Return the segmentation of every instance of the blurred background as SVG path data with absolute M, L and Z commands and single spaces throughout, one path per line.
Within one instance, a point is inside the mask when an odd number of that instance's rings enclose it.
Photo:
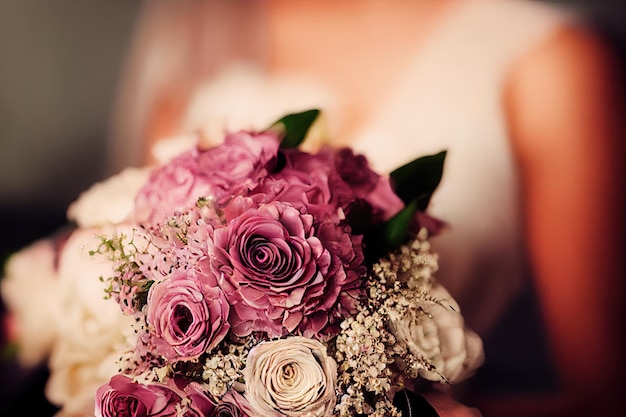
M 0 0 L 0 261 L 3 265 L 8 255 L 38 238 L 52 233 L 64 224 L 66 206 L 94 182 L 105 177 L 106 138 L 108 134 L 109 114 L 115 95 L 115 89 L 140 2 L 131 0 L 95 1 L 65 0 L 52 1 L 38 0 Z M 10 358 L 10 352 L 3 351 L 0 366 L 0 416 L 25 415 L 52 416 L 56 409 L 45 400 L 43 393 L 47 372 L 45 368 L 26 371 L 18 367 Z
M 93 183 L 111 174 L 106 169 L 108 127 L 118 79 L 141 2 L 137 0 L 82 1 L 78 0 L 0 0 L 0 220 L 0 262 L 4 261 L 9 254 L 42 236 L 52 233 L 64 224 L 66 206 Z M 46 375 L 45 368 L 24 373 L 13 362 L 3 360 L 0 370 L 0 415 L 10 416 L 18 412 L 11 407 L 19 403 L 19 414 L 53 415 L 54 409 L 42 396 Z M 582 0 L 555 2 L 568 4 L 581 9 L 614 46 L 626 64 L 626 2 Z
M 64 0 L 51 2 L 32 0 L 18 1 L 0 0 L 0 217 L 2 221 L 2 255 L 26 243 L 34 236 L 53 229 L 64 220 L 65 207 L 83 190 L 104 175 L 104 161 L 109 113 L 115 94 L 115 88 L 134 21 L 140 2 L 131 0 L 99 2 Z
M 119 76 L 141 0 L 117 0 L 102 2 L 88 2 L 77 0 L 58 0 L 51 2 L 40 0 L 0 0 L 0 217 L 3 223 L 0 251 L 3 256 L 63 222 L 67 205 L 94 182 L 113 173 L 105 172 L 106 142 L 111 109 Z M 554 2 L 573 5 L 585 12 L 614 45 L 626 61 L 626 3 L 607 0 L 571 0 Z M 18 220 L 28 218 L 28 222 Z

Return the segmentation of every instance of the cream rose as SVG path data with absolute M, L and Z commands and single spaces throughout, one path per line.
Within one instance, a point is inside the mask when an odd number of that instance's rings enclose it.
M 46 386 L 46 396 L 53 403 L 62 407 L 62 415 L 93 415 L 95 390 L 110 379 L 118 371 L 116 361 L 128 343 L 127 338 L 132 336 L 123 332 L 132 333 L 132 317 L 123 315 L 117 303 L 112 300 L 104 299 L 106 285 L 98 278 L 109 276 L 113 270 L 113 264 L 104 257 L 93 257 L 89 255 L 89 250 L 97 248 L 99 241 L 96 235 L 113 234 L 113 227 L 109 229 L 78 229 L 70 235 L 59 256 L 58 281 L 54 299 L 57 305 L 53 316 L 57 334 L 49 362 L 50 376 Z
M 2 298 L 7 308 L 11 332 L 10 336 L 18 345 L 17 358 L 22 366 L 31 367 L 43 362 L 49 355 L 57 335 L 56 325 L 54 319 L 58 305 L 57 301 L 58 293 L 58 279 L 55 265 L 56 247 L 54 239 L 42 239 L 11 255 L 5 264 L 4 277 L 0 282 Z
M 478 335 L 465 327 L 464 320 L 459 306 L 445 288 L 436 282 L 429 293 L 432 300 L 422 300 L 390 314 L 389 330 L 397 338 L 398 348 L 405 350 L 419 358 L 424 358 L 432 363 L 436 368 L 438 372 L 424 368 L 419 369 L 419 376 L 425 379 L 433 381 L 440 381 L 442 374 L 450 383 L 458 382 L 472 375 L 483 362 L 483 352 L 482 341 Z
M 136 194 L 148 179 L 150 168 L 128 168 L 101 182 L 94 184 L 69 206 L 67 213 L 68 219 L 74 221 L 82 228 L 97 227 L 112 224 L 117 224 L 129 220 L 133 212 Z
M 293 337 L 259 344 L 250 351 L 246 367 L 243 373 L 246 386 L 245 397 L 256 414 L 267 417 L 280 416 L 298 417 L 302 416 L 315 417 L 332 417 L 336 399 L 335 391 L 337 372 L 336 361 L 327 355 L 325 346 L 316 340 L 302 337 Z
M 92 415 L 95 390 L 117 372 L 117 361 L 131 334 L 123 334 L 123 330 L 132 333 L 132 318 L 123 315 L 117 303 L 104 299 L 105 286 L 99 279 L 113 274 L 113 264 L 104 257 L 98 258 L 89 256 L 89 250 L 98 248 L 100 235 L 110 235 L 122 228 L 131 229 L 123 223 L 130 220 L 133 213 L 135 196 L 148 177 L 150 168 L 128 168 L 120 173 L 92 186 L 70 205 L 67 212 L 68 218 L 79 226 L 67 236 L 67 240 L 53 238 L 40 241 L 12 256 L 6 266 L 5 277 L 2 283 L 2 295 L 10 313 L 10 323 L 15 329 L 15 336 L 20 344 L 19 360 L 26 365 L 33 365 L 49 356 L 50 375 L 46 388 L 46 397 L 61 408 L 59 415 Z

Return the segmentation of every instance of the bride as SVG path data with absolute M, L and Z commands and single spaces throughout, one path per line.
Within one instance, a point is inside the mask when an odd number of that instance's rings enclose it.
M 121 83 L 112 139 L 111 171 L 150 160 L 150 148 L 160 140 L 201 130 L 205 142 L 215 141 L 222 129 L 261 128 L 285 113 L 315 107 L 325 111 L 318 139 L 351 146 L 368 157 L 376 168 L 387 171 L 422 154 L 448 150 L 443 180 L 429 208 L 433 215 L 445 221 L 450 227 L 433 241 L 441 265 L 438 277 L 461 305 L 468 324 L 484 338 L 486 357 L 485 367 L 466 385 L 455 391 L 458 399 L 481 410 L 485 416 L 617 414 L 623 386 L 622 278 L 624 185 L 621 171 L 624 152 L 623 107 L 617 63 L 611 52 L 574 13 L 533 2 L 494 0 L 381 1 L 371 0 L 320 0 L 190 1 L 146 1 L 137 26 L 125 76 Z M 446 414 L 446 399 L 428 397 L 442 416 Z

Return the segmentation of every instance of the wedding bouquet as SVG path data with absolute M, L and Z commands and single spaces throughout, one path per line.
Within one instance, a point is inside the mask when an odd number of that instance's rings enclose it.
M 384 176 L 371 170 L 366 157 L 346 148 L 322 147 L 314 152 L 305 152 L 300 147 L 319 111 L 288 114 L 265 130 L 228 132 L 220 145 L 208 147 L 197 144 L 154 168 L 129 170 L 90 190 L 69 208 L 69 217 L 79 225 L 63 241 L 63 254 L 74 249 L 67 262 L 61 257 L 47 282 L 51 291 L 63 291 L 67 304 L 43 315 L 65 323 L 78 322 L 84 334 L 53 332 L 30 357 L 39 358 L 51 348 L 49 398 L 71 413 L 88 406 L 96 416 L 298 416 L 307 417 L 412 415 L 404 409 L 399 392 L 412 388 L 416 382 L 453 383 L 470 376 L 482 362 L 482 343 L 475 333 L 466 328 L 458 304 L 435 278 L 437 255 L 431 251 L 429 240 L 440 224 L 425 211 L 441 177 L 445 152 L 420 158 Z M 21 275 L 26 275 L 15 258 L 9 262 L 3 292 L 16 317 L 27 317 L 25 304 L 17 296 Z M 80 287 L 99 282 L 100 298 L 80 298 Z M 80 389 L 73 393 L 60 382 L 78 375 Z M 85 255 L 98 268 L 75 268 L 78 251 L 85 266 Z M 89 348 L 77 351 L 75 347 L 86 342 Z M 90 303 L 95 304 L 73 309 L 73 304 Z M 34 321 L 22 318 L 24 328 Z

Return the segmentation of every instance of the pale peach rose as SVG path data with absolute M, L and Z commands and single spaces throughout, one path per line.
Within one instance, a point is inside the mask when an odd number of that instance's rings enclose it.
M 116 175 L 95 184 L 85 191 L 68 207 L 67 214 L 68 219 L 76 222 L 79 227 L 83 228 L 96 227 L 105 225 L 122 223 L 130 219 L 134 210 L 135 198 L 137 193 L 147 180 L 150 170 L 149 168 L 127 168 Z
M 336 399 L 335 393 L 337 373 L 337 365 L 333 358 L 327 355 L 325 346 L 317 340 L 300 337 L 291 337 L 258 344 L 249 353 L 247 363 L 243 373 L 246 386 L 245 396 L 254 412 L 260 416 L 271 417 L 287 416 L 292 417 L 332 417 Z

